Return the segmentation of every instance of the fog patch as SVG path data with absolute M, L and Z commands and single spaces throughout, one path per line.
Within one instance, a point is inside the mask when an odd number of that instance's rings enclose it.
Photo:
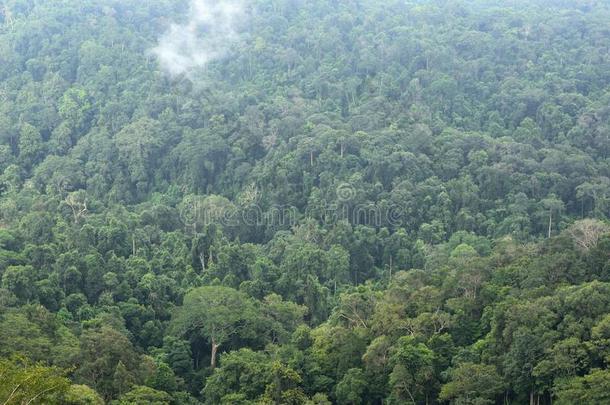
M 183 74 L 189 74 L 195 70 L 203 68 L 212 61 L 220 59 L 226 56 L 231 46 L 238 38 L 237 26 L 245 15 L 245 9 L 243 1 L 233 0 L 191 0 L 188 21 L 184 24 L 173 24 L 167 32 L 162 35 L 157 46 L 151 50 L 158 58 L 161 68 L 171 76 L 177 76 Z

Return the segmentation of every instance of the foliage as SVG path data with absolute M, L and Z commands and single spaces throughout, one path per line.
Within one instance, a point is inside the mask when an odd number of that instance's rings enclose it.
M 441 403 L 607 403 L 610 356 L 610 167 L 610 57 L 610 8 L 607 2 L 544 0 L 506 2 L 270 0 L 248 0 L 216 59 L 178 75 L 167 74 L 153 50 L 169 31 L 178 29 L 196 9 L 188 0 L 46 0 L 4 0 L 0 8 L 0 403 L 316 404 Z M 206 40 L 213 27 L 186 25 L 190 34 Z
M 5 404 L 58 404 L 62 403 L 60 399 L 62 395 L 69 389 L 69 381 L 65 376 L 63 371 L 53 367 L 47 367 L 41 364 L 35 364 L 18 357 L 0 360 L 0 399 Z

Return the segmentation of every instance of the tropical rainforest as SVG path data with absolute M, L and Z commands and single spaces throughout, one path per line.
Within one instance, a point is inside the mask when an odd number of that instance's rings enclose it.
M 499 404 L 610 404 L 610 2 L 593 0 L 399 0 L 0 0 L 0 404 L 128 405 L 263 404 Z

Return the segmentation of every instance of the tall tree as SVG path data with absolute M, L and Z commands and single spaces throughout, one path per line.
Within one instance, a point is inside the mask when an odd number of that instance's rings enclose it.
M 194 343 L 202 339 L 211 346 L 210 365 L 212 369 L 216 367 L 218 349 L 232 339 L 241 335 L 247 336 L 258 317 L 253 300 L 243 293 L 228 287 L 210 286 L 197 288 L 187 293 L 182 306 L 177 309 L 172 318 L 172 329 L 177 335 L 186 337 Z

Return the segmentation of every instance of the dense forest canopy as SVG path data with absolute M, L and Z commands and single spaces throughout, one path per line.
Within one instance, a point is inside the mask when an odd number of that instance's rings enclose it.
M 0 0 L 0 403 L 9 404 L 477 404 L 610 404 L 610 65 L 610 3 L 596 0 L 429 1 L 319 0 Z

